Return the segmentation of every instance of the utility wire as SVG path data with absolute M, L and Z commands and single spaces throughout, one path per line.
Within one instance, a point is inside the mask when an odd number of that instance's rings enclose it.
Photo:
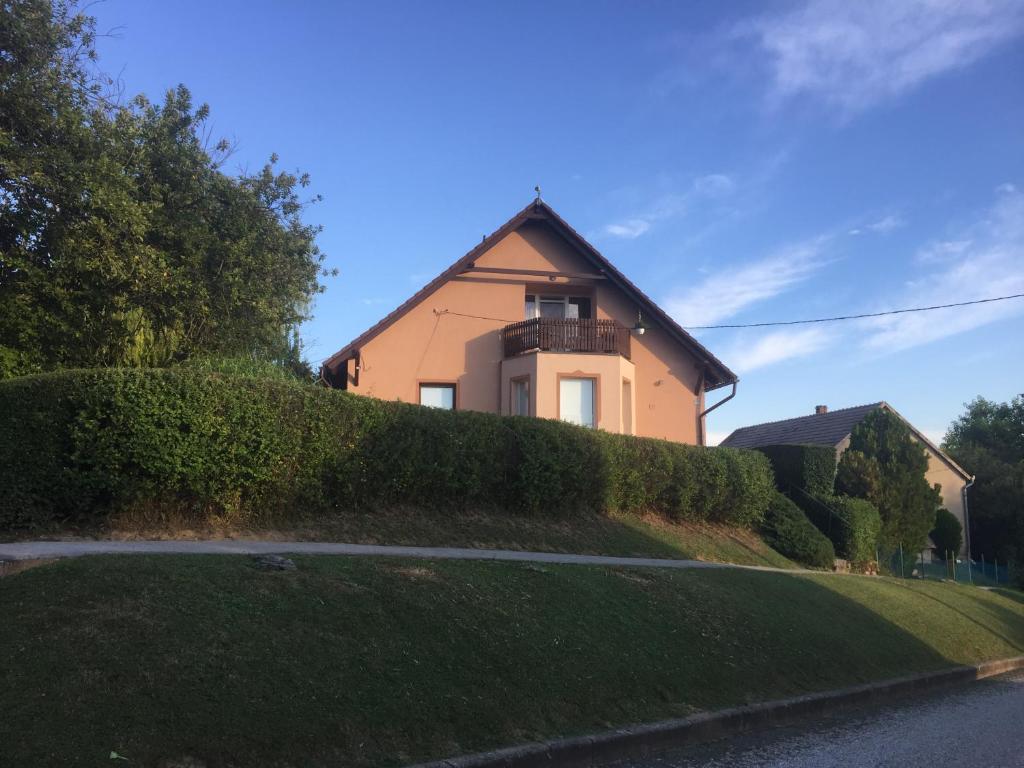
M 685 326 L 689 329 L 695 330 L 747 328 L 809 324 L 869 318 L 958 307 L 1015 299 L 1024 297 L 1024 293 L 962 302 L 930 306 L 900 309 L 887 311 L 811 319 L 766 322 L 743 324 L 728 324 L 693 326 Z

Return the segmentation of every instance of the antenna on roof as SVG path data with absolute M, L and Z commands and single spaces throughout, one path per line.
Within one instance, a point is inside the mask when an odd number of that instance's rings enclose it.
M 539 185 L 537 185 L 534 189 L 536 193 L 536 198 L 534 199 L 538 202 L 542 201 L 541 200 L 541 189 Z

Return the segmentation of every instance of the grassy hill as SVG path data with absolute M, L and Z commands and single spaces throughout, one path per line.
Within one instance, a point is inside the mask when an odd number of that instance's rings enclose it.
M 124 765 L 186 765 L 185 757 L 207 766 L 388 766 L 547 737 L 578 733 L 1024 653 L 1024 604 L 1018 596 L 947 584 L 824 575 L 794 575 L 733 570 L 681 571 L 473 562 L 297 557 L 297 572 L 259 572 L 248 558 L 224 556 L 87 557 L 37 568 L 0 579 L 0 744 L 11 765 L 110 765 L 111 750 L 132 760 Z

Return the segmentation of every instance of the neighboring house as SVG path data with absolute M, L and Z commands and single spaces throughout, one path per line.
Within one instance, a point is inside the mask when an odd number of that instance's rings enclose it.
M 849 445 L 852 431 L 869 413 L 877 409 L 883 409 L 897 416 L 909 427 L 912 437 L 923 444 L 928 457 L 928 467 L 926 478 L 930 484 L 940 486 L 943 506 L 957 517 L 964 529 L 965 551 L 968 544 L 968 517 L 966 491 L 973 478 L 922 433 L 884 401 L 871 404 L 831 411 L 825 406 L 816 406 L 814 414 L 806 416 L 740 428 L 731 433 L 720 445 L 729 447 L 754 448 L 772 445 L 818 445 L 835 447 L 837 459 Z
M 320 375 L 328 385 L 379 398 L 440 407 L 559 419 L 612 432 L 663 438 L 691 444 L 704 444 L 705 393 L 732 384 L 732 392 L 712 408 L 735 395 L 736 375 L 659 308 L 539 197 L 389 315 L 325 361 Z

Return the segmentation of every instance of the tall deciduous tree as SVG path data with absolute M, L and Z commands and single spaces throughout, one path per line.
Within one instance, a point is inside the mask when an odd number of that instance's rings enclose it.
M 969 490 L 970 536 L 972 554 L 976 557 L 1011 559 L 1024 564 L 1024 394 L 1006 403 L 993 402 L 980 397 L 967 404 L 965 413 L 952 424 L 944 439 L 943 447 L 962 465 L 976 475 L 975 485 Z
M 211 148 L 205 138 L 209 107 L 195 106 L 184 85 L 170 91 L 158 105 L 141 96 L 121 104 L 110 98 L 107 81 L 93 73 L 95 21 L 62 1 L 0 0 L 0 337 L 0 377 L 64 366 L 165 365 L 197 355 L 240 355 L 297 364 L 293 329 L 307 316 L 312 297 L 320 290 L 322 256 L 314 242 L 319 229 L 302 222 L 308 176 L 277 171 L 275 157 L 257 173 L 231 176 L 221 170 L 230 150 L 224 141 Z
M 925 477 L 928 466 L 928 458 L 923 446 L 911 437 L 911 432 L 904 422 L 889 411 L 878 409 L 868 414 L 852 431 L 850 444 L 839 463 L 836 488 L 839 493 L 868 499 L 877 507 L 882 517 L 883 525 L 880 541 L 887 549 L 901 545 L 916 548 L 923 545 L 933 527 L 941 497 L 938 489 L 930 485 Z

